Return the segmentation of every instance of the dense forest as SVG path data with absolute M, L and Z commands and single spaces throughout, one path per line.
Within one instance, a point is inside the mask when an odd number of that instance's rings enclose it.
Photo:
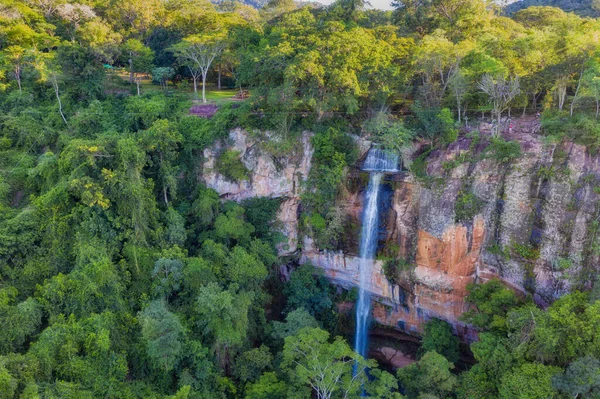
M 358 158 L 354 136 L 366 137 L 391 150 L 401 151 L 415 141 L 430 150 L 450 145 L 470 122 L 485 120 L 496 133 L 488 146 L 494 157 L 506 162 L 519 156 L 519 146 L 497 134 L 514 116 L 529 115 L 541 119 L 541 133 L 550 141 L 571 140 L 598 151 L 600 139 L 600 21 L 549 7 L 531 7 L 506 15 L 498 5 L 478 0 L 398 0 L 392 12 L 369 10 L 361 0 L 339 0 L 330 6 L 300 5 L 290 0 L 270 0 L 259 10 L 236 1 L 172 0 L 0 0 L 0 398 L 359 398 L 600 398 L 600 295 L 595 276 L 544 309 L 495 280 L 468 287 L 472 309 L 462 317 L 479 335 L 470 345 L 460 343 L 449 324 L 434 318 L 425 326 L 416 363 L 395 371 L 360 356 L 351 349 L 353 317 L 338 304 L 353 302 L 357 294 L 332 285 L 318 269 L 291 256 L 277 256 L 282 237 L 275 218 L 280 199 L 253 198 L 238 202 L 223 200 L 199 178 L 204 149 L 228 137 L 229 130 L 240 127 L 256 135 L 271 133 L 260 145 L 277 159 L 293 158 L 302 131 L 313 131 L 313 166 L 302 193 L 302 229 L 324 249 L 338 249 L 343 231 L 334 203 L 343 193 L 344 176 Z M 248 171 L 233 150 L 221 153 L 215 166 L 232 181 L 247 179 Z M 189 113 L 190 107 L 211 103 L 217 111 L 209 119 Z M 418 179 L 428 180 L 422 158 L 416 158 L 410 168 Z
M 550 6 L 559 8 L 567 12 L 571 12 L 584 17 L 592 17 L 596 18 L 600 16 L 600 4 L 593 0 L 578 0 L 574 1 L 568 0 L 551 0 L 547 1 L 531 0 L 520 0 L 507 5 L 504 9 L 504 13 L 509 15 L 520 10 L 533 6 Z

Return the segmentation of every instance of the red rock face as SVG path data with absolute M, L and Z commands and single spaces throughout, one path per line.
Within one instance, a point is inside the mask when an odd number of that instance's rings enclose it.
M 395 326 L 410 332 L 418 333 L 422 332 L 423 324 L 431 317 L 441 318 L 458 327 L 459 332 L 463 330 L 458 317 L 469 307 L 465 301 L 467 284 L 475 282 L 478 261 L 485 235 L 485 226 L 483 218 L 476 217 L 473 224 L 472 235 L 466 226 L 459 224 L 451 226 L 440 239 L 422 230 L 417 231 L 416 267 L 409 283 L 401 285 L 410 287 L 411 292 L 405 306 L 384 306 L 377 304 L 374 308 L 374 318 L 383 324 Z
M 454 324 L 458 324 L 458 317 L 468 308 L 464 300 L 467 293 L 466 288 L 468 284 L 474 282 L 481 248 L 485 238 L 485 226 L 483 218 L 476 216 L 472 229 L 472 234 L 468 235 L 468 227 L 461 224 L 452 226 L 444 232 L 441 240 L 424 231 L 419 230 L 418 234 L 415 277 L 415 295 L 418 299 L 418 307 L 428 313 L 444 319 Z M 422 326 L 415 326 L 419 331 Z

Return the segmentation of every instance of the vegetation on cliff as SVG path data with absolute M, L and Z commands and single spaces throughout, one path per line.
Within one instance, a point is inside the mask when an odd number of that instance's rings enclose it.
M 495 282 L 473 288 L 469 300 L 474 304 L 464 321 L 480 330 L 479 341 L 470 346 L 477 363 L 467 371 L 453 365 L 460 360 L 451 327 L 438 320 L 427 325 L 419 361 L 394 375 L 354 353 L 347 342 L 353 321 L 342 305 L 353 295 L 333 286 L 314 267 L 278 257 L 276 247 L 282 239 L 275 221 L 279 199 L 251 199 L 238 203 L 224 200 L 201 182 L 202 152 L 236 127 L 273 133 L 263 145 L 276 160 L 292 157 L 301 130 L 313 131 L 313 166 L 301 196 L 303 229 L 323 248 L 337 249 L 347 226 L 338 204 L 346 193 L 345 176 L 358 159 L 357 136 L 375 140 L 387 148 L 404 151 L 414 139 L 430 152 L 454 142 L 463 126 L 482 116 L 496 135 L 509 128 L 508 114 L 541 112 L 543 130 L 552 140 L 568 137 L 596 149 L 600 146 L 597 118 L 600 101 L 600 22 L 547 7 L 528 8 L 506 18 L 493 6 L 474 0 L 427 2 L 401 1 L 393 13 L 364 9 L 364 2 L 341 0 L 328 7 L 299 6 L 288 0 L 271 0 L 259 11 L 232 0 L 215 5 L 201 0 L 137 1 L 1 0 L 0 11 L 0 398 L 310 398 L 359 398 L 363 393 L 376 398 L 420 397 L 499 398 L 597 397 L 600 389 L 600 305 L 593 293 L 574 293 L 561 298 L 544 311 Z M 248 180 L 250 172 L 235 151 L 223 149 L 215 168 L 230 181 Z M 508 164 L 520 155 L 518 143 L 493 137 L 488 150 L 499 163 Z M 465 194 L 456 212 L 459 220 L 471 219 L 479 200 Z M 210 119 L 188 114 L 191 106 L 214 100 L 219 109 Z M 416 156 L 411 168 L 418 179 L 430 183 L 425 152 Z M 390 260 L 387 269 L 390 276 L 410 263 Z M 352 373 L 356 364 L 370 373 Z M 583 287 L 592 288 L 594 276 Z

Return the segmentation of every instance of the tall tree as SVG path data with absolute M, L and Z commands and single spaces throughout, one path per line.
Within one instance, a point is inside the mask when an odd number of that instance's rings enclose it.
M 177 44 L 174 48 L 178 55 L 188 65 L 194 65 L 194 69 L 199 71 L 202 78 L 202 101 L 206 104 L 206 79 L 211 66 L 216 58 L 222 53 L 226 46 L 226 42 L 223 35 L 204 36 L 195 35 L 186 37 L 181 43 Z M 194 85 L 196 85 L 196 78 L 194 78 Z M 189 72 L 192 72 L 191 67 Z
M 139 94 L 139 81 L 135 80 L 137 73 L 144 72 L 149 72 L 151 68 L 154 55 L 152 50 L 144 45 L 142 42 L 136 39 L 129 39 L 123 44 L 122 48 L 123 56 L 129 65 L 129 83 L 134 83 L 134 80 L 138 86 L 138 96 Z
M 202 70 L 197 60 L 197 54 L 196 50 L 189 41 L 184 40 L 169 48 L 175 54 L 178 64 L 185 67 L 189 70 L 193 82 L 194 96 L 197 97 L 198 93 L 197 84 L 199 79 L 202 75 Z
M 486 74 L 479 83 L 479 87 L 481 91 L 488 95 L 492 108 L 495 124 L 495 133 L 498 134 L 501 123 L 502 112 L 507 109 L 510 102 L 520 93 L 520 89 L 518 77 L 515 77 L 508 80 L 502 75 L 498 76 L 495 78 L 488 74 Z
M 176 315 L 170 312 L 163 300 L 158 300 L 150 303 L 139 315 L 142 328 L 142 335 L 146 344 L 148 356 L 155 362 L 156 366 L 160 367 L 166 372 L 172 370 L 179 355 L 182 347 L 181 341 L 183 336 L 183 328 Z
M 341 337 L 336 337 L 333 342 L 329 343 L 329 333 L 318 328 L 304 328 L 296 335 L 286 337 L 283 352 L 283 360 L 282 367 L 288 372 L 289 378 L 297 384 L 310 386 L 316 393 L 318 399 L 330 399 L 334 394 L 344 398 L 360 394 L 361 388 L 367 379 L 366 368 L 373 366 L 374 362 L 366 360 L 352 350 Z

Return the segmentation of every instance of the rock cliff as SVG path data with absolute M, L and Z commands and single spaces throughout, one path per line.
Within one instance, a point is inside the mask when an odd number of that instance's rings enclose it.
M 298 218 L 299 196 L 301 184 L 309 175 L 313 151 L 310 142 L 312 134 L 308 132 L 303 132 L 295 156 L 281 160 L 277 159 L 261 146 L 261 140 L 269 140 L 269 135 L 253 138 L 246 132 L 240 129 L 233 129 L 229 135 L 229 139 L 225 142 L 219 142 L 215 146 L 205 149 L 201 178 L 208 187 L 216 190 L 223 199 L 238 201 L 254 197 L 267 197 L 283 199 L 277 214 L 278 227 L 287 238 L 287 242 L 280 244 L 278 249 L 280 255 L 288 255 L 297 251 L 298 245 Z M 239 152 L 241 161 L 249 172 L 248 179 L 236 182 L 228 180 L 216 167 L 217 158 L 225 148 L 234 150 Z
M 376 260 L 369 289 L 375 297 L 374 318 L 380 322 L 410 332 L 419 333 L 425 321 L 435 316 L 452 323 L 464 338 L 469 339 L 470 333 L 458 318 L 468 307 L 465 301 L 467 284 L 497 277 L 519 292 L 532 294 L 537 302 L 543 306 L 575 287 L 589 287 L 593 275 L 599 267 L 597 235 L 599 218 L 597 202 L 600 197 L 600 157 L 573 143 L 549 143 L 536 133 L 535 123 L 517 123 L 514 131 L 505 133 L 505 139 L 519 142 L 522 155 L 507 162 L 498 161 L 489 147 L 490 135 L 483 125 L 480 134 L 463 136 L 445 149 L 431 152 L 425 159 L 426 171 L 418 179 L 408 171 L 385 177 L 385 189 L 388 193 L 381 214 L 380 255 L 402 260 L 401 265 L 384 274 L 384 260 Z M 359 281 L 357 237 L 346 240 L 340 251 L 320 251 L 309 237 L 299 238 L 298 231 L 299 182 L 309 174 L 311 152 L 309 132 L 302 135 L 302 153 L 299 158 L 278 168 L 269 156 L 261 153 L 242 131 L 236 130 L 231 135 L 232 145 L 242 153 L 242 160 L 251 172 L 250 180 L 239 183 L 228 182 L 213 169 L 214 159 L 220 147 L 207 150 L 203 177 L 209 187 L 216 189 L 223 197 L 236 200 L 261 195 L 285 197 L 278 215 L 290 240 L 281 250 L 282 255 L 297 251 L 298 240 L 302 239 L 301 261 L 321 267 L 332 281 L 349 289 Z M 365 177 L 357 168 L 349 173 L 349 189 L 339 205 L 346 210 L 348 225 L 359 226 Z

